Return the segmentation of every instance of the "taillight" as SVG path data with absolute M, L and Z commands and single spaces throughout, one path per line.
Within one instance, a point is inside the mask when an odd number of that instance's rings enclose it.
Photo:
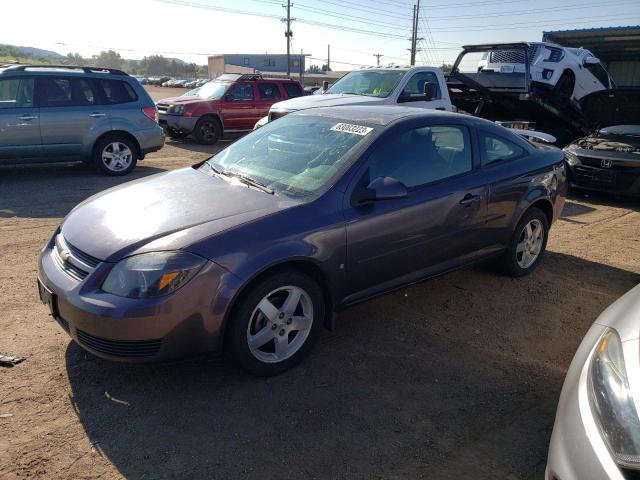
M 157 108 L 155 106 L 153 107 L 147 107 L 143 108 L 143 113 L 150 119 L 157 123 L 158 123 L 159 120 Z

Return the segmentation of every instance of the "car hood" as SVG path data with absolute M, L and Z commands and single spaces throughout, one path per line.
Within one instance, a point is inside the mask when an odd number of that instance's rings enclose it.
M 584 116 L 586 125 L 589 129 L 594 130 L 607 126 L 627 124 L 640 124 L 640 92 L 640 88 L 622 88 L 624 89 L 601 90 L 585 96 L 580 99 L 580 103 Z
M 88 199 L 76 207 L 67 217 L 62 226 L 62 233 L 69 244 L 98 259 L 108 261 L 117 261 L 131 253 L 149 250 L 165 250 L 185 247 L 205 236 L 211 236 L 239 225 L 293 206 L 299 203 L 283 196 L 271 195 L 236 182 L 231 182 L 192 168 L 186 168 L 147 177 L 107 190 Z M 198 236 L 189 236 L 198 227 Z
M 634 340 L 640 338 L 640 285 L 638 285 L 617 300 L 606 309 L 597 319 L 595 323 L 615 329 L 618 333 L 622 341 Z
M 160 104 L 188 104 L 201 102 L 207 100 L 195 95 L 191 96 L 185 96 L 171 97 L 160 100 L 155 103 Z
M 294 110 L 294 111 L 311 108 L 320 107 L 326 107 L 346 105 L 359 105 L 373 103 L 381 103 L 385 99 L 378 97 L 374 97 L 361 95 L 345 94 L 324 94 L 320 95 L 315 95 L 303 96 L 276 103 L 270 108 L 273 110 Z

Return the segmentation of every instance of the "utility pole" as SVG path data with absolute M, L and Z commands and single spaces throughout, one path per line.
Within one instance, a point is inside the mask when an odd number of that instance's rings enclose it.
M 301 85 L 304 85 L 303 75 L 304 69 L 304 53 L 302 48 L 301 51 L 299 65 L 299 81 Z
M 287 18 L 282 20 L 286 23 L 286 29 L 285 34 L 287 45 L 287 76 L 289 77 L 291 72 L 290 71 L 290 41 L 293 34 L 291 30 L 291 22 L 292 20 L 290 15 L 291 5 L 291 0 L 287 0 L 287 4 L 282 6 L 286 8 L 287 14 Z
M 330 71 L 330 46 L 328 43 L 327 50 L 327 72 Z
M 377 65 L 379 68 L 380 64 L 380 57 L 384 56 L 383 55 L 378 53 L 379 54 L 373 54 L 374 58 L 375 56 L 377 60 Z
M 411 53 L 410 62 L 411 66 L 415 66 L 416 53 L 419 49 L 417 48 L 418 36 L 418 25 L 420 9 L 420 0 L 416 0 L 417 2 L 413 8 L 413 19 L 412 28 L 411 47 L 410 51 Z

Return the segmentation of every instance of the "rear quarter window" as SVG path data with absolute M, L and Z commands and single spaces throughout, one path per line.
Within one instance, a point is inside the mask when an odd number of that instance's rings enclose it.
M 97 79 L 96 81 L 102 92 L 106 104 L 118 104 L 134 102 L 139 98 L 133 88 L 125 81 L 108 79 Z
M 286 92 L 289 98 L 293 98 L 301 96 L 303 96 L 303 91 L 301 87 L 297 84 L 293 83 L 284 83 L 283 85 Z

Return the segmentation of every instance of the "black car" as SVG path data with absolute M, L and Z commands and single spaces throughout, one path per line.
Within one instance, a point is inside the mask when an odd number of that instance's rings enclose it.
M 640 89 L 621 89 L 596 92 L 585 97 L 580 101 L 589 126 L 594 129 L 592 133 L 573 142 L 564 149 L 571 187 L 630 196 L 640 196 Z

